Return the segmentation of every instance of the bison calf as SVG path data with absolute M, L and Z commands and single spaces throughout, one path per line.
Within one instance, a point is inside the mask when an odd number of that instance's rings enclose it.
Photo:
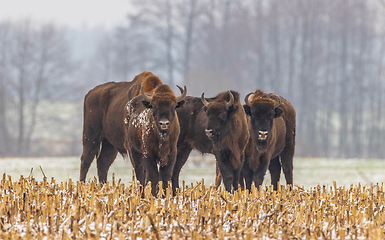
M 129 151 L 130 157 L 135 170 L 136 176 L 140 183 L 145 187 L 146 181 L 150 181 L 152 185 L 152 194 L 156 196 L 158 189 L 159 176 L 163 184 L 164 189 L 166 189 L 169 181 L 171 180 L 172 173 L 176 158 L 177 150 L 177 141 L 180 133 L 178 117 L 175 113 L 176 108 L 181 106 L 186 95 L 186 87 L 182 91 L 182 96 L 176 97 L 169 86 L 163 84 L 157 86 L 153 91 L 152 95 L 145 93 L 141 87 L 141 94 L 129 101 L 126 107 L 126 130 L 127 138 L 126 147 Z M 172 190 L 175 192 L 175 185 Z
M 206 135 L 213 141 L 213 151 L 216 157 L 226 190 L 230 192 L 233 186 L 234 190 L 238 189 L 239 178 L 244 158 L 244 151 L 249 138 L 249 131 L 245 112 L 240 102 L 239 93 L 234 91 L 220 93 L 212 102 L 207 102 L 202 93 L 201 100 L 205 106 L 204 109 L 207 115 L 206 130 L 205 128 Z
M 259 89 L 246 95 L 244 107 L 246 114 L 250 116 L 251 137 L 246 152 L 245 162 L 243 166 L 243 177 L 245 178 L 246 188 L 250 190 L 253 181 L 258 188 L 262 183 L 268 166 L 271 174 L 271 181 L 276 191 L 282 165 L 287 184 L 293 184 L 293 159 L 295 144 L 295 111 L 292 105 L 285 99 L 274 94 L 267 94 Z

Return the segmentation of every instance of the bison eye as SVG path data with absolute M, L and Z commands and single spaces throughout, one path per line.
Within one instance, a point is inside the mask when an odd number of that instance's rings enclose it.
M 221 120 L 225 120 L 227 116 L 227 114 L 225 111 L 223 114 L 222 112 L 219 116 Z

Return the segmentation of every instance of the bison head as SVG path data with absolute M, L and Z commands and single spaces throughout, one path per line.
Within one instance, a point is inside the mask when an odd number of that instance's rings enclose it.
M 238 105 L 234 104 L 234 97 L 232 92 L 228 91 L 225 93 L 220 95 L 213 101 L 209 103 L 204 97 L 204 93 L 202 93 L 201 100 L 204 105 L 203 110 L 207 113 L 208 121 L 207 126 L 205 130 L 207 137 L 208 137 L 215 142 L 219 142 L 221 138 L 226 135 L 229 128 L 227 125 L 230 123 L 230 119 L 233 114 L 238 110 Z
M 146 108 L 152 108 L 153 118 L 158 129 L 160 134 L 163 138 L 168 136 L 171 127 L 174 121 L 175 115 L 175 109 L 183 105 L 187 92 L 186 85 L 182 91 L 182 88 L 178 86 L 181 92 L 181 96 L 176 97 L 170 87 L 167 85 L 162 84 L 157 87 L 152 95 L 144 93 L 143 86 L 141 88 L 141 94 L 143 97 L 143 103 Z
M 274 118 L 277 118 L 281 116 L 283 112 L 282 108 L 280 108 L 280 97 L 274 94 L 266 94 L 260 90 L 256 91 L 245 96 L 245 103 L 244 108 L 247 115 L 251 116 L 251 126 L 255 141 L 256 141 L 257 147 L 261 152 L 267 149 L 268 143 L 271 136 L 272 128 L 273 128 Z M 252 95 L 251 101 L 249 101 L 249 96 Z

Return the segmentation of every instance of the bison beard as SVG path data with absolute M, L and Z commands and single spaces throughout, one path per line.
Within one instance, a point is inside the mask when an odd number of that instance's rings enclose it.
M 175 109 L 183 105 L 186 94 L 186 87 L 182 91 L 182 96 L 176 98 L 168 85 L 159 85 L 154 90 L 152 95 L 145 94 L 142 86 L 141 94 L 127 103 L 126 110 L 126 147 L 129 151 L 130 157 L 135 170 L 136 176 L 140 183 L 145 187 L 146 181 L 151 182 L 152 190 L 152 195 L 157 196 L 159 177 L 163 184 L 164 189 L 166 189 L 171 178 L 172 173 L 176 158 L 177 151 L 176 146 L 180 131 L 178 118 L 175 113 Z M 172 190 L 175 192 L 175 185 Z
M 285 99 L 274 94 L 268 94 L 258 89 L 253 92 L 246 95 L 244 107 L 246 114 L 250 116 L 249 121 L 250 121 L 251 135 L 249 143 L 246 150 L 245 161 L 242 172 L 246 182 L 246 188 L 250 189 L 253 181 L 258 188 L 262 183 L 267 169 L 269 167 L 271 175 L 271 180 L 275 190 L 278 188 L 278 183 L 282 166 L 286 181 L 288 185 L 293 183 L 293 159 L 295 144 L 295 111 L 292 105 Z
M 230 192 L 233 186 L 236 191 L 238 188 L 239 178 L 243 163 L 244 157 L 244 151 L 249 138 L 249 132 L 247 124 L 246 115 L 239 99 L 239 93 L 232 91 L 221 93 L 212 102 L 207 102 L 202 94 L 201 100 L 204 105 L 204 109 L 207 115 L 206 134 L 212 141 L 214 146 L 213 151 L 217 159 L 218 166 L 220 170 L 226 190 Z

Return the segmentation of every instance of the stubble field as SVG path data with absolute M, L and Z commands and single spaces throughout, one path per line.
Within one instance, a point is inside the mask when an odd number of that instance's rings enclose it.
M 331 186 L 335 180 L 338 185 L 363 184 L 380 183 L 385 181 L 385 160 L 369 159 L 337 159 L 315 158 L 304 158 L 294 157 L 294 184 L 301 186 L 308 189 L 317 185 L 326 185 Z M 66 181 L 70 178 L 74 181 L 79 180 L 80 164 L 80 157 L 65 157 L 61 158 L 53 157 L 45 158 L 0 158 L 1 173 L 5 173 L 11 176 L 13 180 L 19 179 L 20 175 L 26 177 L 31 175 L 38 180 L 42 180 L 43 176 L 40 165 L 48 179 L 55 178 L 56 182 Z M 212 155 L 192 155 L 182 170 L 180 178 L 180 184 L 184 180 L 187 185 L 194 183 L 203 179 L 206 185 L 214 182 L 215 174 L 215 161 Z M 132 166 L 130 161 L 118 156 L 114 163 L 112 164 L 108 174 L 108 180 L 112 181 L 112 174 L 114 173 L 116 179 L 121 179 L 121 182 L 127 184 L 132 182 Z M 87 175 L 87 179 L 97 178 L 96 159 L 92 164 Z M 270 184 L 270 176 L 268 172 L 266 173 L 264 184 Z M 281 175 L 281 184 L 285 185 L 285 180 L 283 175 Z
M 109 171 L 108 184 L 101 186 L 95 179 L 96 171 L 95 162 L 90 170 L 85 184 L 78 182 L 80 158 L 1 159 L 2 173 L 0 191 L 0 238 L 5 239 L 71 239 L 78 238 L 101 239 L 205 239 L 209 238 L 220 239 L 246 238 L 251 239 L 382 239 L 384 235 L 384 225 L 385 221 L 383 184 L 385 167 L 385 162 L 378 160 L 349 160 L 301 158 L 294 158 L 294 176 L 295 186 L 291 189 L 282 188 L 274 192 L 267 185 L 270 181 L 268 173 L 264 185 L 260 190 L 244 191 L 229 194 L 221 188 L 215 189 L 212 185 L 215 174 L 215 164 L 211 156 L 197 156 L 190 160 L 182 171 L 180 191 L 173 198 L 170 188 L 159 197 L 152 197 L 148 187 L 141 196 L 141 190 L 132 178 L 131 162 L 118 158 Z

